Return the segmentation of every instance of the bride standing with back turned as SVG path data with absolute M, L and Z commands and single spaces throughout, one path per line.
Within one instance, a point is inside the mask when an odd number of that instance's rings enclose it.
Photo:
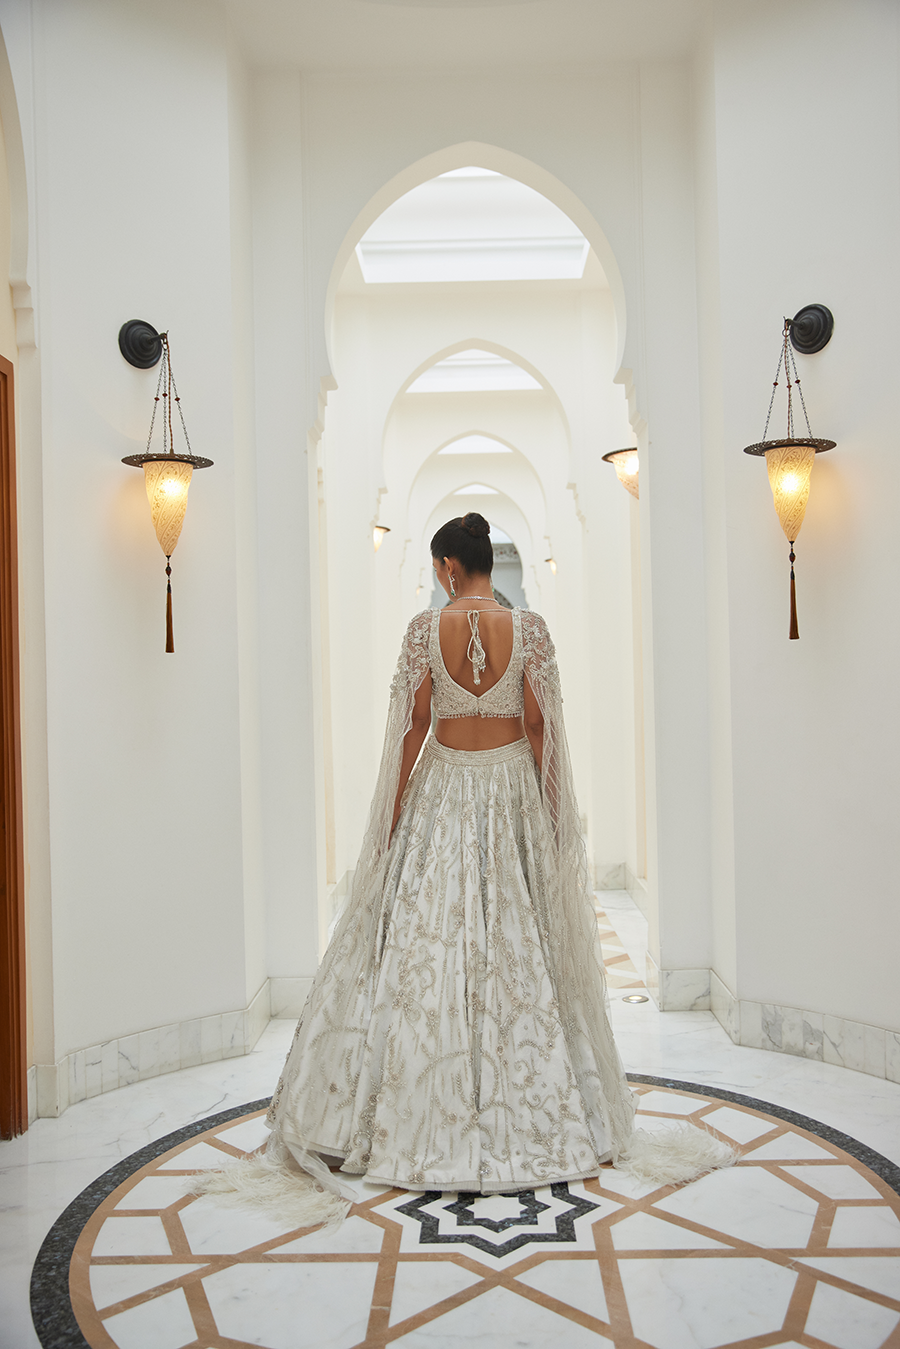
M 340 1172 L 411 1190 L 507 1192 L 596 1175 L 606 1161 L 658 1183 L 687 1180 L 732 1160 L 731 1150 L 692 1125 L 655 1136 L 634 1130 L 634 1103 L 612 1036 L 592 888 L 564 730 L 559 673 L 547 625 L 536 612 L 502 608 L 493 597 L 490 525 L 480 514 L 447 522 L 432 538 L 433 566 L 450 603 L 415 616 L 408 625 L 393 681 L 384 749 L 363 846 L 346 905 L 311 989 L 266 1120 L 272 1131 L 264 1156 L 201 1179 L 198 1190 L 237 1191 L 312 1223 L 341 1213 Z

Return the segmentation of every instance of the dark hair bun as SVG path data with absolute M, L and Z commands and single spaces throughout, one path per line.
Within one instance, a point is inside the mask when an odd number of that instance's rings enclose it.
M 483 516 L 476 512 L 468 512 L 460 521 L 462 527 L 474 538 L 487 538 L 490 533 L 490 524 Z
M 436 532 L 431 541 L 431 555 L 439 561 L 454 558 L 469 575 L 490 574 L 493 566 L 493 551 L 490 539 L 490 525 L 484 517 L 474 511 L 448 521 Z

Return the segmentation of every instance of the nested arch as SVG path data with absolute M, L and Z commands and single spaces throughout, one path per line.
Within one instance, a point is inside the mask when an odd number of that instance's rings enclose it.
M 471 428 L 460 432 L 456 432 L 446 440 L 437 446 L 435 453 L 440 453 L 446 450 L 451 446 L 459 442 L 476 437 L 494 441 L 507 450 L 515 450 L 516 448 L 510 441 L 492 431 L 483 430 L 474 424 Z
M 542 370 L 519 352 L 501 343 L 478 337 L 462 339 L 449 344 L 421 360 L 402 381 L 387 410 L 382 435 L 382 465 L 384 482 L 388 491 L 402 489 L 404 481 L 411 482 L 429 457 L 467 434 L 462 428 L 447 436 L 446 432 L 454 423 L 461 428 L 477 421 L 483 428 L 481 433 L 528 458 L 540 479 L 550 474 L 567 477 L 571 446 L 571 429 L 563 401 Z M 447 395 L 409 394 L 409 388 L 420 376 L 450 356 L 468 350 L 481 350 L 502 357 L 527 372 L 540 386 L 539 390 L 523 392 L 455 392 Z M 537 433 L 534 445 L 530 447 L 521 434 L 512 440 L 509 427 L 518 423 L 524 435 L 530 423 Z M 411 462 L 406 442 L 412 438 L 417 444 L 417 458 Z M 453 400 L 452 410 L 441 400 Z M 403 430 L 414 424 L 414 432 Z

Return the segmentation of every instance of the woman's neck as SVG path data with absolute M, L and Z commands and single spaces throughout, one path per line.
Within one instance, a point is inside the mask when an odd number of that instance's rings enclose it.
M 488 574 L 481 576 L 468 577 L 459 583 L 456 596 L 451 598 L 451 602 L 471 597 L 478 598 L 491 598 L 493 593 L 491 578 Z

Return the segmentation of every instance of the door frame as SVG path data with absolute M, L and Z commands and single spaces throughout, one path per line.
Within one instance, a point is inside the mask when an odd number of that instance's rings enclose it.
M 26 927 L 18 615 L 19 617 L 14 368 L 9 360 L 0 355 L 0 1137 L 14 1137 L 28 1128 L 26 1017 Z

